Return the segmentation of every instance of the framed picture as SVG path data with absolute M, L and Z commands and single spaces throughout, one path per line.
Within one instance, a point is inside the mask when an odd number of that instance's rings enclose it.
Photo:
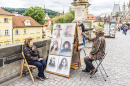
M 47 65 L 46 71 L 57 72 L 57 68 L 58 64 L 57 65 L 59 58 L 59 56 L 53 55 L 49 55 Z
M 83 43 L 82 30 L 82 28 L 78 26 L 77 29 L 78 34 L 79 44 Z
M 60 53 L 61 43 L 61 39 L 52 39 L 51 41 L 50 50 L 50 54 L 53 55 L 59 55 Z
M 69 75 L 69 73 L 71 62 L 71 57 L 60 56 L 57 69 L 57 73 L 64 74 L 65 75 Z
M 65 39 L 62 39 L 61 48 L 60 55 L 68 56 L 72 56 L 72 52 L 73 44 L 74 39 L 72 38 L 67 39 L 69 38 Z

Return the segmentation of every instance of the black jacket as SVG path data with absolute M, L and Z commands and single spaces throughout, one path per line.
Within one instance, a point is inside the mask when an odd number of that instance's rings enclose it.
M 83 23 L 79 25 L 82 29 L 82 32 L 85 32 L 85 26 L 83 24 Z
M 32 48 L 28 46 L 27 45 L 24 49 L 24 54 L 26 59 L 28 63 L 35 61 L 38 61 L 39 58 L 43 58 L 42 57 L 36 47 L 37 46 L 34 46 L 35 50 L 32 50 Z

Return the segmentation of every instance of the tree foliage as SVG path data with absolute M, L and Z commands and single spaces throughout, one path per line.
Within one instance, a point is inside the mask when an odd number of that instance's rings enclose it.
M 72 7 L 70 7 L 69 10 L 69 12 L 64 15 L 61 16 L 55 19 L 54 23 L 71 23 L 74 19 L 74 15 L 75 15 L 74 11 Z
M 0 7 L 6 11 L 11 12 L 18 12 L 20 14 L 26 13 L 24 12 L 27 11 L 28 8 L 16 8 L 4 7 Z M 48 13 L 49 17 L 54 18 L 57 14 L 58 12 L 48 9 L 43 9 L 45 13 Z M 60 14 L 61 14 L 61 13 L 60 12 Z
M 43 11 L 41 7 L 34 6 L 36 7 L 32 7 L 28 8 L 28 9 L 24 14 L 24 16 L 30 16 L 31 17 L 39 23 L 42 24 L 44 24 L 45 20 L 44 21 L 45 16 L 44 9 Z
M 24 13 L 27 9 L 28 8 L 14 8 L 4 7 L 0 7 L 4 10 L 10 12 L 18 12 L 20 14 Z

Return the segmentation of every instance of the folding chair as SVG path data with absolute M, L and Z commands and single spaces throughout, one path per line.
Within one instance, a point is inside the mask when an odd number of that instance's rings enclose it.
M 22 53 L 23 59 L 21 71 L 20 78 L 22 77 L 23 72 L 23 68 L 26 66 L 30 74 L 32 80 L 34 83 L 34 79 L 31 72 L 30 67 L 32 68 L 36 68 L 36 66 L 32 65 L 28 65 L 28 64 L 23 52 Z
M 104 60 L 106 55 L 108 54 L 106 52 L 105 54 L 101 60 L 99 60 L 99 65 L 98 63 L 95 59 L 95 61 L 97 65 L 96 69 L 92 75 L 89 77 L 92 78 L 92 77 L 95 73 L 95 71 L 99 68 L 100 71 L 105 81 L 106 81 L 106 79 L 104 75 L 99 66 L 101 65 L 103 70 L 104 71 L 106 76 L 108 77 L 108 76 L 102 64 L 103 60 Z

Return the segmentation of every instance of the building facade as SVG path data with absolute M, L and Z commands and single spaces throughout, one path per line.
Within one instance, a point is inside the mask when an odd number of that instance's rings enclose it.
M 41 25 L 34 20 L 33 18 L 26 16 L 15 16 L 12 14 L 6 11 L 4 11 L 1 7 L 0 9 L 0 46 L 2 45 L 6 45 L 14 43 L 23 42 L 25 38 L 30 37 L 31 37 L 35 40 L 40 39 L 42 39 L 42 25 Z
M 12 43 L 12 27 L 13 29 L 12 24 L 12 18 L 14 15 L 6 11 L 4 11 L 1 7 L 0 10 L 0 46 L 3 45 L 7 45 Z

